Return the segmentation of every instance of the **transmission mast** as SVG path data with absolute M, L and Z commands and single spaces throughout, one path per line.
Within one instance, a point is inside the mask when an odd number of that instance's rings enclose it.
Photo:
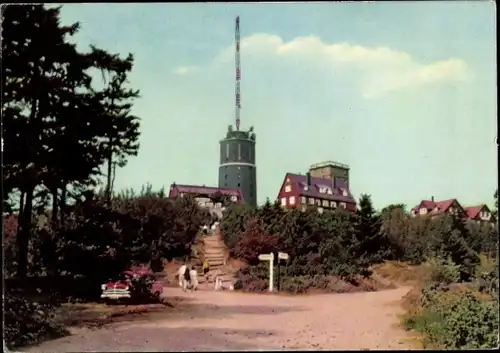
M 236 75 L 235 98 L 235 108 L 236 128 L 239 132 L 240 122 L 241 97 L 240 92 L 241 70 L 240 61 L 240 34 L 239 21 L 239 17 L 240 16 L 236 17 L 235 34 L 235 45 L 236 43 L 235 52 L 235 61 Z

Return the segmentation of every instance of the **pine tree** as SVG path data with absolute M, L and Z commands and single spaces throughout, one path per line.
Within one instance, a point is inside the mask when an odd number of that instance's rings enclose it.
M 360 248 L 361 256 L 368 263 L 381 262 L 388 254 L 388 242 L 380 231 L 380 218 L 373 207 L 370 195 L 362 194 L 359 201 L 357 213 L 358 219 L 358 230 L 361 244 L 362 244 Z
M 28 244 L 30 236 L 35 193 L 46 188 L 52 193 L 53 220 L 57 219 L 58 212 L 62 217 L 68 191 L 72 185 L 81 188 L 94 182 L 100 167 L 110 154 L 117 156 L 117 161 L 123 166 L 127 156 L 137 153 L 138 119 L 130 116 L 131 104 L 126 98 L 136 95 L 136 91 L 120 91 L 132 66 L 132 56 L 124 60 L 93 47 L 89 53 L 80 53 L 68 39 L 78 31 L 78 23 L 68 26 L 61 26 L 59 19 L 60 8 L 46 8 L 41 5 L 6 6 L 3 13 L 2 70 L 3 98 L 2 111 L 5 143 L 4 164 L 6 191 L 11 194 L 15 189 L 19 191 L 20 228 L 17 238 L 18 256 L 18 274 L 23 277 L 26 273 Z M 117 78 L 112 81 L 114 90 L 96 91 L 92 89 L 92 79 L 88 72 L 94 67 L 118 73 Z M 106 94 L 117 96 L 114 106 L 106 102 Z M 107 118 L 107 125 L 102 123 L 104 114 Z M 4 203 L 10 196 L 4 193 L 3 198 Z

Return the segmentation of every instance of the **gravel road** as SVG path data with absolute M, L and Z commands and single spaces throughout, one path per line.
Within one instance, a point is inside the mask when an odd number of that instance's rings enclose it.
M 401 311 L 397 302 L 410 288 L 401 288 L 383 291 L 346 294 L 327 294 L 291 296 L 204 291 L 184 293 L 177 288 L 166 288 L 166 296 L 185 297 L 183 307 L 151 316 L 135 318 L 131 321 L 112 324 L 99 329 L 75 329 L 73 335 L 22 350 L 28 352 L 115 351 L 197 351 L 201 350 L 316 349 L 410 349 L 406 333 L 398 327 L 397 313 Z

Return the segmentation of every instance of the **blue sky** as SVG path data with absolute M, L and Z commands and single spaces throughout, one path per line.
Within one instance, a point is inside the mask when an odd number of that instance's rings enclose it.
M 128 165 L 117 172 L 115 188 L 138 188 L 148 182 L 159 188 L 173 183 L 217 185 L 219 142 L 234 119 L 234 21 L 238 14 L 241 20 L 242 104 L 242 130 L 254 125 L 257 137 L 258 202 L 275 199 L 286 172 L 306 172 L 310 164 L 326 160 L 334 160 L 351 165 L 350 186 L 354 195 L 371 194 L 376 207 L 401 202 L 411 206 L 432 195 L 437 199 L 457 198 L 464 205 L 492 202 L 494 191 L 497 187 L 496 111 L 495 10 L 493 2 L 465 2 L 266 4 L 67 4 L 62 9 L 62 23 L 81 22 L 81 31 L 73 38 L 83 50 L 92 44 L 113 52 L 135 54 L 135 66 L 130 78 L 131 84 L 142 92 L 133 112 L 142 119 L 139 156 L 130 158 Z

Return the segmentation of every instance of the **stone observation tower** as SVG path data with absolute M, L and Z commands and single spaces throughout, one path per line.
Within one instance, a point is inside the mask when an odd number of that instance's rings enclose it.
M 257 191 L 256 168 L 256 160 L 255 151 L 256 137 L 252 127 L 247 131 L 234 131 L 230 124 L 226 137 L 220 141 L 219 187 L 237 189 L 241 191 L 245 203 L 253 207 L 257 207 Z
M 256 136 L 252 127 L 247 131 L 240 131 L 240 121 L 241 99 L 240 88 L 241 74 L 240 51 L 240 22 L 238 16 L 235 25 L 235 113 L 236 131 L 230 124 L 225 138 L 220 143 L 219 188 L 225 188 L 238 189 L 241 193 L 245 203 L 253 207 L 257 207 L 256 159 L 255 150 Z

